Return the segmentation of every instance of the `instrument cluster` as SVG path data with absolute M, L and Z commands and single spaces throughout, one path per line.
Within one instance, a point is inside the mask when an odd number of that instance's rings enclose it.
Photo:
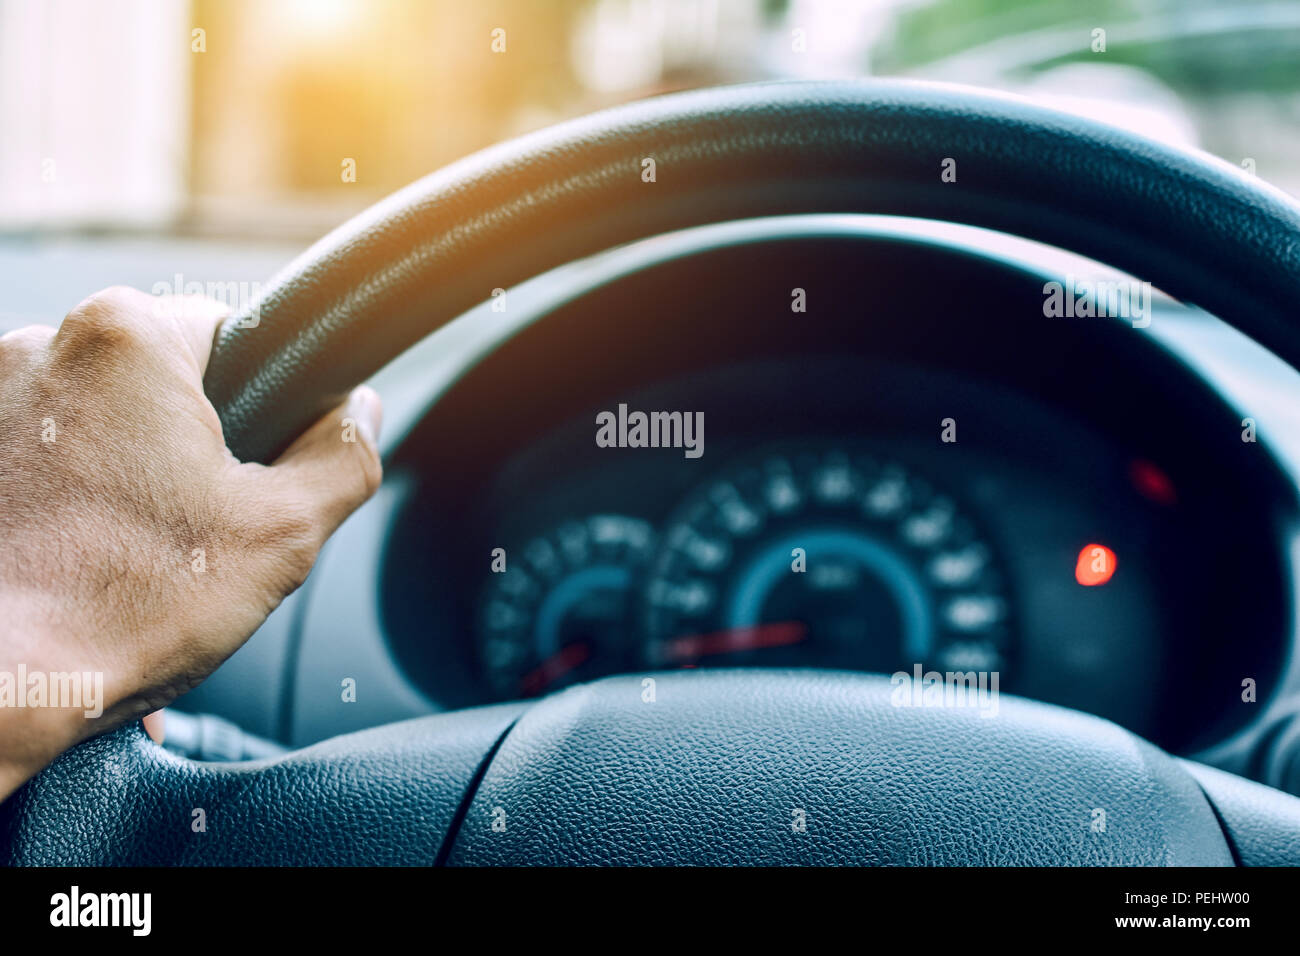
M 637 669 L 720 666 L 807 666 L 889 672 L 921 665 L 925 669 L 1002 672 L 1012 654 L 1013 608 L 997 549 L 980 530 L 979 522 L 941 483 L 897 461 L 832 442 L 804 442 L 768 448 L 735 461 L 705 476 L 657 525 L 631 514 L 605 513 L 572 516 L 504 549 L 503 560 L 484 582 L 478 616 L 478 647 L 485 681 L 500 698 L 532 696 L 596 677 Z

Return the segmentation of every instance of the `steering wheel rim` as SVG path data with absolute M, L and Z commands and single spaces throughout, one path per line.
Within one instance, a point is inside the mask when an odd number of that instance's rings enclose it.
M 538 132 L 468 157 L 408 186 L 323 238 L 279 274 L 254 304 L 229 318 L 218 331 L 205 382 L 232 451 L 243 460 L 269 461 L 310 423 L 401 351 L 490 295 L 560 264 L 670 230 L 754 216 L 827 212 L 881 213 L 958 222 L 1012 233 L 1104 261 L 1218 316 L 1300 366 L 1300 325 L 1293 316 L 1300 276 L 1300 207 L 1289 196 L 1224 163 L 1014 98 L 939 84 L 871 80 L 763 83 L 689 92 L 625 105 Z M 955 160 L 955 183 L 941 177 L 945 159 Z M 654 182 L 643 182 L 646 159 L 654 160 Z
M 977 712 L 897 707 L 888 682 L 858 674 L 746 671 L 608 678 L 545 699 L 406 722 L 343 737 L 280 759 L 239 766 L 197 765 L 163 754 L 133 726 L 66 753 L 0 809 L 0 852 L 12 863 L 853 862 L 956 863 L 1300 863 L 1300 799 L 1176 760 L 1107 721 L 1004 696 L 1005 722 L 986 734 Z M 1289 316 L 1300 270 L 1300 206 L 1232 167 L 1012 99 L 937 85 L 873 82 L 761 84 L 689 93 L 617 108 L 488 150 L 415 183 L 324 238 L 281 274 L 251 311 L 231 316 L 218 332 L 205 383 L 233 451 L 242 459 L 268 461 L 317 415 L 403 349 L 498 289 L 605 248 L 669 230 L 745 216 L 819 212 L 868 212 L 938 218 L 1015 233 L 1103 260 L 1208 309 L 1298 365 L 1300 328 Z M 194 842 L 184 824 L 192 807 L 226 807 L 245 835 L 290 827 L 292 838 Z M 762 784 L 746 812 L 728 816 L 727 769 Z M 593 814 L 628 838 L 619 846 L 573 839 Z M 958 756 L 971 774 L 955 789 L 939 761 Z M 985 856 L 956 836 L 964 826 L 989 834 Z M 801 844 L 790 815 L 800 809 L 809 828 L 835 823 Z M 1112 844 L 1096 837 L 1097 809 L 1121 827 Z M 979 799 L 1010 782 L 1016 801 Z M 308 827 L 322 797 L 332 802 L 318 828 Z M 941 178 L 943 160 L 956 159 L 956 183 Z M 900 791 L 890 760 L 910 768 Z M 643 181 L 643 159 L 655 159 L 653 181 Z M 498 808 L 515 823 L 496 830 Z M 1033 775 L 1052 778 L 1043 793 Z

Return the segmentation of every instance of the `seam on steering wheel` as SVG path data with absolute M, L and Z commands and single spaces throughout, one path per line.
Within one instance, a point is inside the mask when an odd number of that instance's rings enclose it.
M 1226 844 L 1232 857 L 1235 866 L 1244 868 L 1247 864 L 1243 860 L 1227 824 L 1210 794 L 1201 783 L 1193 775 L 1193 780 L 1198 788 L 1205 798 L 1223 835 Z
M 436 867 L 444 867 L 472 802 L 491 763 L 506 738 L 517 724 L 527 709 L 511 721 L 498 737 L 485 755 L 466 788 L 465 792 L 448 826 L 432 865 Z

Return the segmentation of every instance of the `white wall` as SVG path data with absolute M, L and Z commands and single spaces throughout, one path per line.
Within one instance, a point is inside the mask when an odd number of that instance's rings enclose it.
M 190 57 L 190 15 L 187 0 L 0 0 L 0 230 L 109 224 L 158 225 L 177 215 L 184 200 L 187 168 Z

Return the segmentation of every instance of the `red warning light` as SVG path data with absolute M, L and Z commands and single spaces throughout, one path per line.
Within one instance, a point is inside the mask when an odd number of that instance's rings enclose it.
M 1113 551 L 1106 546 L 1094 543 L 1085 545 L 1079 553 L 1076 563 L 1075 574 L 1077 582 L 1084 586 L 1098 586 L 1107 583 L 1113 575 L 1116 567 L 1116 557 Z

